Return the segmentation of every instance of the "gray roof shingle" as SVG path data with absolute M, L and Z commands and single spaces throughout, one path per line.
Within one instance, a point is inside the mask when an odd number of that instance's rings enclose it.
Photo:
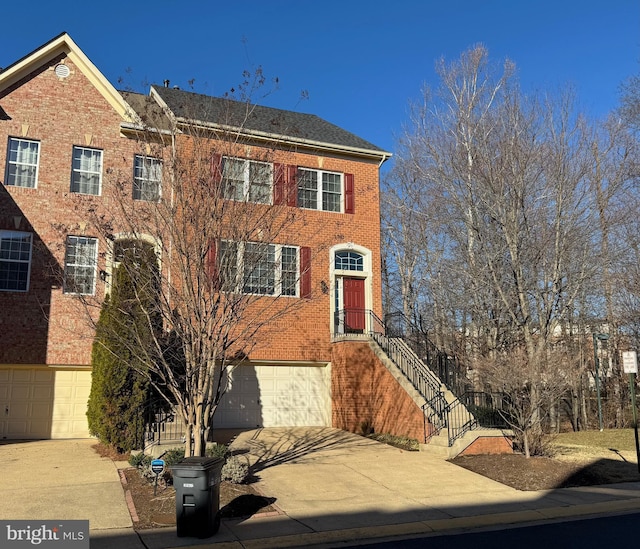
M 152 86 L 152 89 L 178 119 L 190 120 L 242 129 L 277 136 L 283 139 L 289 138 L 294 141 L 308 141 L 350 149 L 356 149 L 389 157 L 389 153 L 365 140 L 317 116 L 250 104 L 225 98 L 219 98 L 162 86 Z

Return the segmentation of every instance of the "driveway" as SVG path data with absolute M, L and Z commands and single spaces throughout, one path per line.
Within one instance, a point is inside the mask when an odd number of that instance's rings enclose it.
M 131 517 L 125 502 L 118 472 L 113 461 L 107 458 L 101 458 L 91 447 L 97 443 L 92 439 L 75 439 L 71 440 L 49 440 L 20 442 L 4 441 L 0 442 L 0 458 L 2 482 L 0 504 L 0 518 L 7 520 L 15 519 L 36 520 L 89 520 L 90 529 L 108 529 L 132 527 Z
M 233 449 L 248 456 L 258 479 L 257 486 L 265 496 L 276 498 L 275 505 L 284 510 L 287 515 L 314 530 L 361 527 L 389 523 L 403 523 L 529 509 L 532 495 L 521 492 L 424 453 L 405 451 L 336 429 L 326 428 L 276 429 L 253 430 L 239 435 L 232 445 Z

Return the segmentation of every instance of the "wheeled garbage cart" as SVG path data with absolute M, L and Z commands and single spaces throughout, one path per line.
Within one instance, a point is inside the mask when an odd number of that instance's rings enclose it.
M 223 458 L 190 457 L 182 459 L 178 464 L 171 466 L 174 486 L 176 493 L 176 524 L 178 537 L 191 537 L 206 538 L 212 536 L 218 531 L 220 523 L 219 508 L 221 473 L 224 462 Z

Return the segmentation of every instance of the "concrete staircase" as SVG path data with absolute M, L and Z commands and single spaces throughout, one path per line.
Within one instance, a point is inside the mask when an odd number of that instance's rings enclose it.
M 420 444 L 420 450 L 443 459 L 450 459 L 458 455 L 482 438 L 499 438 L 503 440 L 513 434 L 508 430 L 480 427 L 474 417 L 457 397 L 452 393 L 414 352 L 402 338 L 390 338 L 386 341 L 379 336 L 378 341 L 371 341 L 370 345 L 376 355 L 412 399 L 418 407 L 424 409 L 428 419 L 439 432 L 430 437 L 426 443 Z M 415 372 L 409 369 L 409 364 L 420 370 L 420 383 L 416 383 Z M 391 354 L 384 350 L 380 343 L 387 344 L 394 350 Z M 429 402 L 433 402 L 433 408 L 428 406 Z M 424 386 L 430 394 L 426 396 Z M 439 396 L 434 399 L 435 392 Z

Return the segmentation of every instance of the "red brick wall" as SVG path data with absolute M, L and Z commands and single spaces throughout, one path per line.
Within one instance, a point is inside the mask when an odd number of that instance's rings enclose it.
M 387 369 L 379 360 L 367 342 L 345 341 L 333 344 L 332 378 L 333 426 L 353 432 L 360 432 L 363 422 L 369 422 L 376 433 L 385 433 L 413 438 L 424 443 L 424 423 L 422 410 L 415 403 Z
M 131 167 L 134 144 L 119 136 L 120 117 L 69 58 L 65 60 L 72 72 L 67 79 L 58 79 L 52 70 L 61 58 L 53 61 L 4 93 L 0 103 L 11 119 L 0 121 L 0 175 L 4 183 L 8 136 L 40 140 L 40 159 L 37 189 L 0 186 L 0 228 L 34 231 L 34 243 L 30 289 L 27 293 L 0 292 L 0 363 L 64 364 L 68 365 L 89 364 L 93 334 L 88 318 L 76 298 L 62 293 L 61 283 L 67 235 L 98 237 L 98 231 L 90 223 L 89 207 L 100 207 L 102 198 L 70 193 L 72 146 L 77 145 L 103 149 L 103 189 L 109 171 Z M 104 295 L 104 288 L 98 280 L 96 295 Z M 14 216 L 22 218 L 18 227 L 14 225 Z M 104 254 L 105 246 L 100 242 L 98 252 Z
M 131 177 L 134 152 L 140 152 L 140 145 L 120 134 L 121 118 L 70 59 L 63 60 L 72 70 L 67 79 L 57 79 L 52 68 L 62 59 L 56 59 L 1 95 L 0 104 L 12 119 L 0 121 L 0 176 L 4 180 L 8 136 L 40 140 L 40 162 L 37 189 L 25 189 L 0 185 L 0 229 L 14 229 L 34 232 L 34 249 L 29 293 L 0 292 L 0 363 L 89 365 L 93 332 L 85 310 L 76 297 L 63 294 L 61 284 L 67 235 L 99 237 L 97 229 L 91 225 L 90 207 L 109 216 L 109 186 L 120 177 Z M 305 360 L 330 361 L 331 296 L 329 274 L 330 265 L 329 250 L 334 244 L 351 242 L 372 250 L 373 310 L 381 314 L 379 194 L 377 162 L 287 150 L 270 151 L 253 145 L 244 156 L 259 158 L 267 156 L 276 161 L 294 165 L 352 173 L 355 177 L 355 214 L 342 214 L 318 211 L 298 210 L 293 224 L 282 232 L 277 243 L 312 247 L 312 299 L 299 299 L 296 308 L 277 321 L 261 336 L 259 344 L 251 354 L 252 360 Z M 103 192 L 100 198 L 70 193 L 72 145 L 89 146 L 103 149 Z M 104 268 L 106 242 L 99 241 L 99 269 Z M 97 279 L 96 297 L 104 296 L 105 286 Z M 13 222 L 20 217 L 18 228 Z
M 498 454 L 508 454 L 513 453 L 513 441 L 507 437 L 480 437 L 467 447 L 460 455 Z

